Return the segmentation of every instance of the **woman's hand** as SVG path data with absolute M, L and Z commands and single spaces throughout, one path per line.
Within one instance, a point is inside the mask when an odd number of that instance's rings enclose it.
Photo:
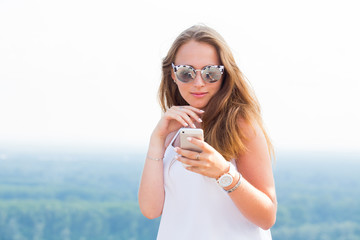
M 202 119 L 198 116 L 205 112 L 204 111 L 190 106 L 174 106 L 167 110 L 158 123 L 153 133 L 164 138 L 170 133 L 175 131 L 182 127 L 189 127 L 196 128 L 194 122 L 202 123 Z
M 202 152 L 200 153 L 193 151 L 182 149 L 178 147 L 175 148 L 175 150 L 179 155 L 175 158 L 184 164 L 185 164 L 187 170 L 209 177 L 217 179 L 223 174 L 229 170 L 229 165 L 222 155 L 207 143 L 201 140 L 194 138 L 189 137 L 188 140 L 195 145 L 201 148 Z

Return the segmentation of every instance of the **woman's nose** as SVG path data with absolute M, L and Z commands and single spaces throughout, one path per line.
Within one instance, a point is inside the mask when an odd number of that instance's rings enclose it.
M 194 85 L 200 87 L 205 85 L 205 83 L 201 76 L 201 72 L 196 72 L 195 79 L 193 81 Z

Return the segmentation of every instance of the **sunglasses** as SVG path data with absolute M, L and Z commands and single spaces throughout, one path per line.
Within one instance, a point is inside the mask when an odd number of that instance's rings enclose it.
M 191 66 L 187 65 L 174 65 L 174 63 L 172 63 L 172 67 L 177 78 L 179 80 L 182 82 L 186 83 L 190 82 L 194 80 L 196 76 L 196 72 L 200 71 L 201 72 L 201 76 L 204 81 L 210 83 L 214 83 L 221 79 L 221 77 L 224 72 L 224 66 L 220 65 L 210 65 L 206 66 L 200 70 L 195 69 Z

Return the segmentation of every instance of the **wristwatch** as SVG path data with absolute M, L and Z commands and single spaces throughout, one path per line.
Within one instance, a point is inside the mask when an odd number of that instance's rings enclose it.
M 223 188 L 225 188 L 229 186 L 233 183 L 236 173 L 236 170 L 233 164 L 229 162 L 230 167 L 228 172 L 227 172 L 222 175 L 217 179 L 217 183 Z

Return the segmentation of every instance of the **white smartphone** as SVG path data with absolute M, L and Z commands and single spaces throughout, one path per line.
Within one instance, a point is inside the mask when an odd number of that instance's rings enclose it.
M 202 152 L 202 150 L 197 146 L 188 141 L 187 138 L 190 137 L 196 138 L 202 140 L 204 140 L 204 137 L 203 130 L 199 128 L 181 128 L 180 131 L 180 146 L 181 148 L 189 150 L 198 152 Z

